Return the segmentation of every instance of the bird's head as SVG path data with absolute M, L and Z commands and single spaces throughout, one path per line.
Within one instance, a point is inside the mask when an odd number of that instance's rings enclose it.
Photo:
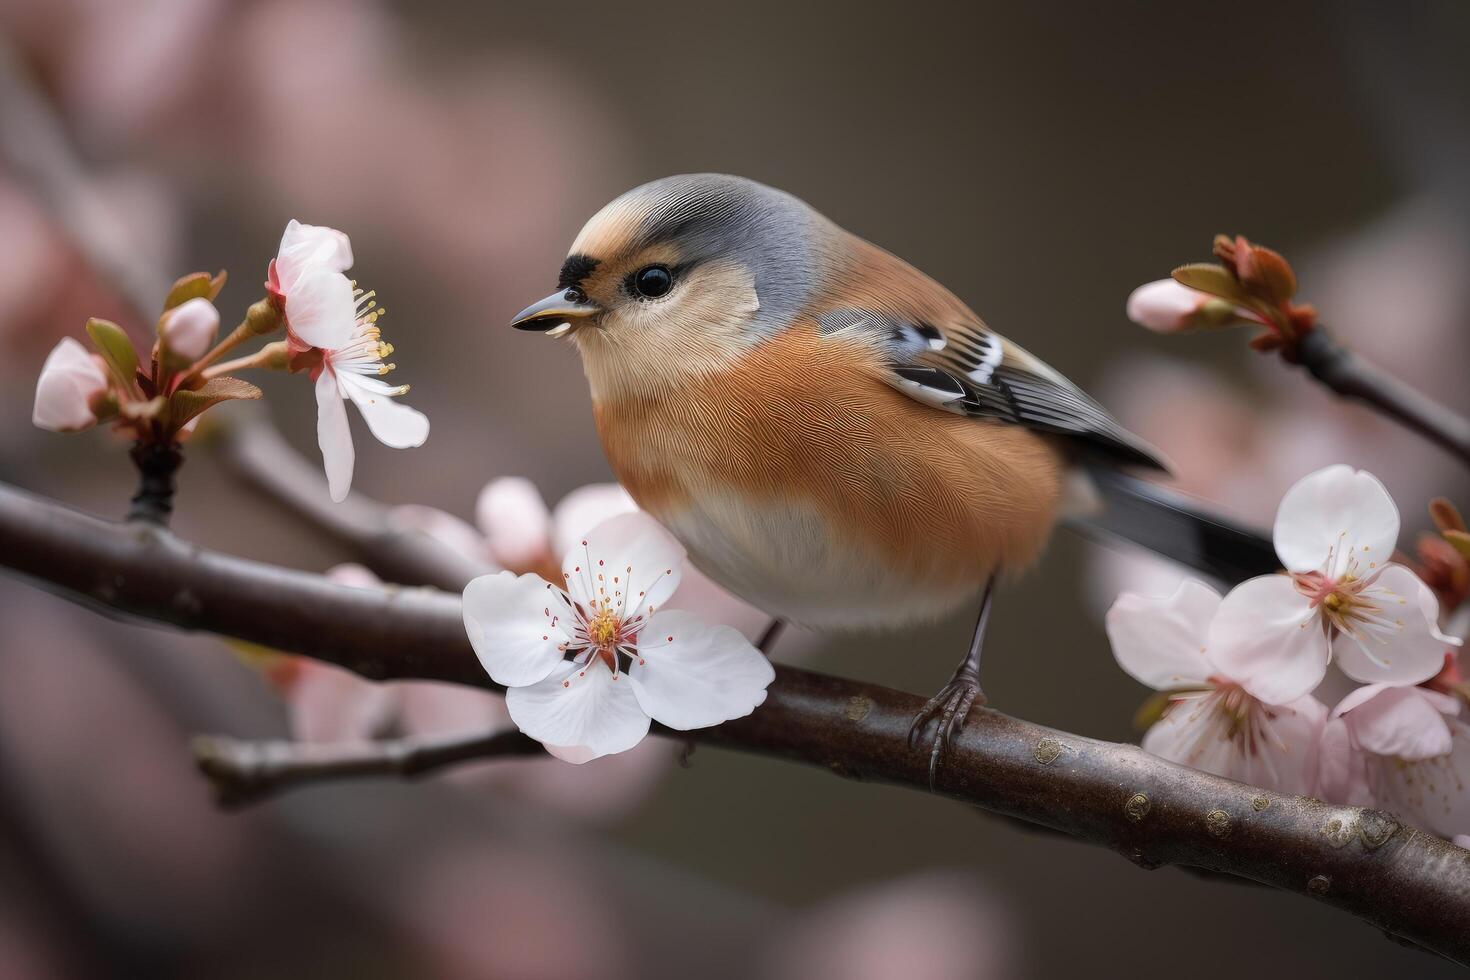
M 557 291 L 519 313 L 511 325 L 574 339 L 582 353 L 595 396 L 648 386 L 673 373 L 712 370 L 790 322 L 814 289 L 825 220 L 797 198 L 752 181 L 727 175 L 701 174 L 670 177 L 637 187 L 614 200 L 589 220 L 575 240 L 561 269 Z

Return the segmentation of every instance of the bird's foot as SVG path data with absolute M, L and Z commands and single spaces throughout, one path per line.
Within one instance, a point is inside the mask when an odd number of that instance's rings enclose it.
M 949 683 L 918 712 L 911 726 L 908 739 L 910 750 L 918 748 L 922 736 L 931 721 L 935 721 L 935 730 L 930 748 L 929 779 L 931 791 L 935 788 L 938 766 L 951 741 L 961 729 L 973 706 L 986 704 L 986 699 L 976 677 L 966 671 L 961 671 L 954 676 Z

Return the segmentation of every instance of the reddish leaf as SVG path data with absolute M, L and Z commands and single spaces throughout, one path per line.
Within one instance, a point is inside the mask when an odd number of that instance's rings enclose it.
M 197 390 L 178 389 L 169 399 L 169 421 L 175 427 L 181 427 L 193 418 L 214 405 L 227 400 L 252 400 L 261 398 L 261 390 L 251 383 L 235 377 L 226 376 L 211 379 Z

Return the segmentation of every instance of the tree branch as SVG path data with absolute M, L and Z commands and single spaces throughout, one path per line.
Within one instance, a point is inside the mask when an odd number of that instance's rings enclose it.
M 1119 852 L 1144 868 L 1177 864 L 1246 877 L 1344 909 L 1412 943 L 1470 966 L 1470 853 L 1434 836 L 1403 826 L 1388 814 L 1264 791 L 1163 761 L 1134 746 L 1109 743 L 1033 725 L 988 709 L 974 712 L 937 775 L 936 791 L 954 799 L 1053 829 Z M 427 589 L 362 590 L 338 586 L 318 576 L 226 556 L 182 541 L 160 527 L 107 523 L 0 485 L 0 564 L 95 608 L 195 630 L 206 630 L 321 659 L 376 679 L 421 678 L 495 688 L 479 665 L 464 633 L 458 597 Z M 881 687 L 780 666 L 765 703 L 749 717 L 676 737 L 814 765 L 845 777 L 927 788 L 927 756 L 907 748 L 907 726 L 924 699 Z
M 1293 359 L 1324 385 L 1343 397 L 1363 402 L 1455 455 L 1464 463 L 1470 464 L 1470 420 L 1367 361 L 1336 341 L 1324 327 L 1319 325 L 1303 334 L 1293 349 Z
M 217 801 L 223 806 L 237 807 L 256 802 L 294 785 L 366 776 L 394 776 L 410 780 L 454 763 L 491 758 L 538 755 L 544 751 L 540 744 L 514 729 L 489 733 L 480 732 L 343 743 L 302 743 L 287 741 L 245 741 L 218 735 L 198 736 L 192 745 L 197 767 L 210 781 Z
M 276 429 L 259 418 L 259 413 L 248 413 L 253 417 L 221 427 L 222 457 L 229 468 L 265 494 L 348 549 L 357 558 L 385 580 L 407 585 L 429 585 L 458 593 L 474 577 L 497 570 L 487 563 L 475 561 L 418 531 L 394 526 L 389 508 L 354 491 L 340 505 L 331 502 L 320 468 L 311 464 L 287 444 Z

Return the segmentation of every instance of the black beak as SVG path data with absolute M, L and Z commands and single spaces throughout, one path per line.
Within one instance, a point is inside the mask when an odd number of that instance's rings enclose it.
M 601 307 L 589 301 L 579 289 L 570 288 L 551 295 L 529 306 L 516 315 L 510 325 L 516 329 L 543 332 L 559 336 L 567 331 L 558 329 L 565 326 L 569 329 L 579 321 L 603 312 Z

